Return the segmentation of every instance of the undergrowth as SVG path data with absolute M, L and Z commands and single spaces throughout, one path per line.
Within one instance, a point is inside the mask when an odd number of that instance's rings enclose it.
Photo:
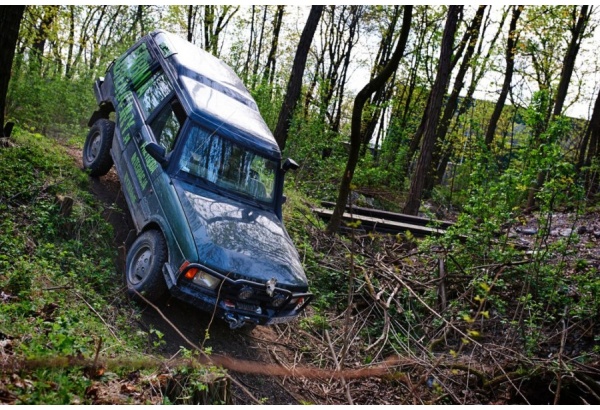
M 126 366 L 108 369 L 100 365 L 90 367 L 90 363 L 100 363 L 109 358 L 118 363 L 121 358 L 143 360 L 152 351 L 151 336 L 142 331 L 132 331 L 132 324 L 139 310 L 125 298 L 120 274 L 116 267 L 117 250 L 113 243 L 113 228 L 102 216 L 103 208 L 88 191 L 89 178 L 54 140 L 24 131 L 17 127 L 12 134 L 13 146 L 0 149 L 0 290 L 0 389 L 3 393 L 2 402 L 21 404 L 89 404 L 102 402 L 98 395 L 98 384 L 113 382 L 137 369 Z M 127 395 L 114 395 L 107 403 L 125 397 L 124 402 L 149 403 L 177 401 L 178 397 L 161 392 L 160 383 L 156 382 L 155 367 L 142 372 L 149 379 L 153 373 L 155 384 L 148 380 L 145 385 L 155 394 L 142 394 L 137 387 Z M 186 395 L 197 388 L 181 382 L 177 394 Z M 190 368 L 188 374 L 193 375 L 198 371 Z

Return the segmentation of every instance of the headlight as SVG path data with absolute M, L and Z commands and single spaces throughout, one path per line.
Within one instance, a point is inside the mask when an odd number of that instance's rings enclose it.
M 238 294 L 238 298 L 242 300 L 245 300 L 250 298 L 254 295 L 254 291 L 252 287 L 248 286 L 243 286 L 240 290 Z
M 221 283 L 221 280 L 195 267 L 192 267 L 185 272 L 185 278 L 193 280 L 192 282 L 200 286 L 213 290 Z

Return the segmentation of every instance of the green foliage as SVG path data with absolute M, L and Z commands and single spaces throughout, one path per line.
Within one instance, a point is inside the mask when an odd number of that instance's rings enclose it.
M 326 200 L 336 200 L 337 192 L 339 181 L 345 168 L 347 156 L 347 148 L 344 144 L 342 136 L 329 130 L 323 120 L 313 116 L 302 119 L 295 115 L 291 125 L 285 151 L 285 156 L 299 159 L 300 169 L 288 174 L 288 178 L 293 181 L 297 189 L 312 198 L 318 198 Z
M 560 207 L 582 209 L 584 191 L 577 185 L 574 167 L 565 157 L 560 147 L 570 129 L 570 121 L 561 117 L 553 119 L 548 125 L 544 123 L 548 100 L 543 92 L 535 97 L 525 116 L 525 120 L 532 131 L 529 137 L 516 151 L 516 156 L 508 168 L 502 171 L 491 154 L 482 145 L 464 166 L 471 170 L 468 189 L 469 195 L 456 224 L 440 242 L 430 238 L 421 245 L 425 249 L 434 244 L 448 250 L 447 270 L 449 274 L 470 274 L 473 278 L 468 288 L 462 291 L 466 294 L 473 292 L 479 300 L 485 300 L 486 309 L 493 309 L 501 316 L 510 311 L 522 312 L 517 321 L 504 320 L 521 336 L 526 354 L 534 355 L 546 336 L 542 329 L 577 311 L 577 317 L 598 317 L 598 303 L 591 299 L 598 293 L 598 280 L 590 274 L 585 263 L 576 260 L 570 267 L 569 256 L 574 253 L 577 240 L 576 234 L 552 242 L 548 241 L 553 216 Z M 533 248 L 526 254 L 512 243 L 507 227 L 517 226 L 522 217 L 519 210 L 533 185 L 538 206 L 538 230 L 534 237 Z M 447 318 L 467 313 L 471 307 L 469 300 L 467 304 L 452 303 Z M 585 289 L 584 294 L 575 299 L 568 290 L 574 283 L 577 289 Z M 543 185 L 537 185 L 539 175 L 543 175 Z M 480 285 L 485 287 L 485 294 L 481 293 Z M 567 275 L 567 271 L 577 272 Z
M 257 104 L 261 115 L 271 130 L 274 130 L 277 124 L 280 109 L 283 99 L 283 90 L 275 84 L 274 86 L 256 79 L 257 85 L 250 91 Z M 251 81 L 247 86 L 248 86 L 256 81 Z
M 12 346 L 17 358 L 45 361 L 51 363 L 59 358 L 74 357 L 92 358 L 95 353 L 98 339 L 112 340 L 106 354 L 116 355 L 133 351 L 142 345 L 140 337 L 122 336 L 130 333 L 128 319 L 118 314 L 119 306 L 106 301 L 121 301 L 119 281 L 115 279 L 115 251 L 112 242 L 112 228 L 101 216 L 102 208 L 87 191 L 88 178 L 65 152 L 51 140 L 16 128 L 14 134 L 16 146 L 0 149 L 0 286 L 3 295 L 0 301 L 0 334 L 12 337 Z M 22 372 L 29 382 L 11 386 L 18 395 L 20 404 L 58 404 L 83 403 L 86 389 L 90 382 L 79 367 L 62 368 L 50 365 L 32 373 Z M 61 195 L 69 195 L 74 201 L 72 213 L 62 214 L 56 198 Z M 109 328 L 106 321 L 111 318 Z
M 83 136 L 87 133 L 86 126 L 89 117 L 95 108 L 96 102 L 92 90 L 93 78 L 89 74 L 82 77 L 68 78 L 59 74 L 43 74 L 37 69 L 17 60 L 15 64 L 15 74 L 11 79 L 8 97 L 7 116 L 23 127 L 33 132 L 39 132 L 45 135 L 54 136 L 71 137 L 76 135 Z

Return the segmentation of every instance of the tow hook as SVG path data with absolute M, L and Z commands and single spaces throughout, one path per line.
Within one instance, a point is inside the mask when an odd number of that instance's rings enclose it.
M 231 313 L 227 313 L 225 316 L 225 320 L 227 321 L 229 325 L 231 330 L 241 328 L 245 323 L 244 321 L 240 320 L 239 320 Z

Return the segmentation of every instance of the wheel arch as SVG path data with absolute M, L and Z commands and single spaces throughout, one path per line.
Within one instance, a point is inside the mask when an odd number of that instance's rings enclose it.
M 88 121 L 88 127 L 91 127 L 97 120 L 102 118 L 106 119 L 110 119 L 110 114 L 116 111 L 111 101 L 107 101 L 101 103 L 98 109 L 94 111 L 92 115 Z
M 176 282 L 177 276 L 177 271 L 179 267 L 178 260 L 182 263 L 183 255 L 176 255 L 177 247 L 173 246 L 175 243 L 175 239 L 165 233 L 169 231 L 165 226 L 166 222 L 158 218 L 151 220 L 142 227 L 138 233 L 138 236 L 147 231 L 152 230 L 159 231 L 165 241 L 167 248 L 167 252 L 166 271 L 162 270 L 169 287 Z

